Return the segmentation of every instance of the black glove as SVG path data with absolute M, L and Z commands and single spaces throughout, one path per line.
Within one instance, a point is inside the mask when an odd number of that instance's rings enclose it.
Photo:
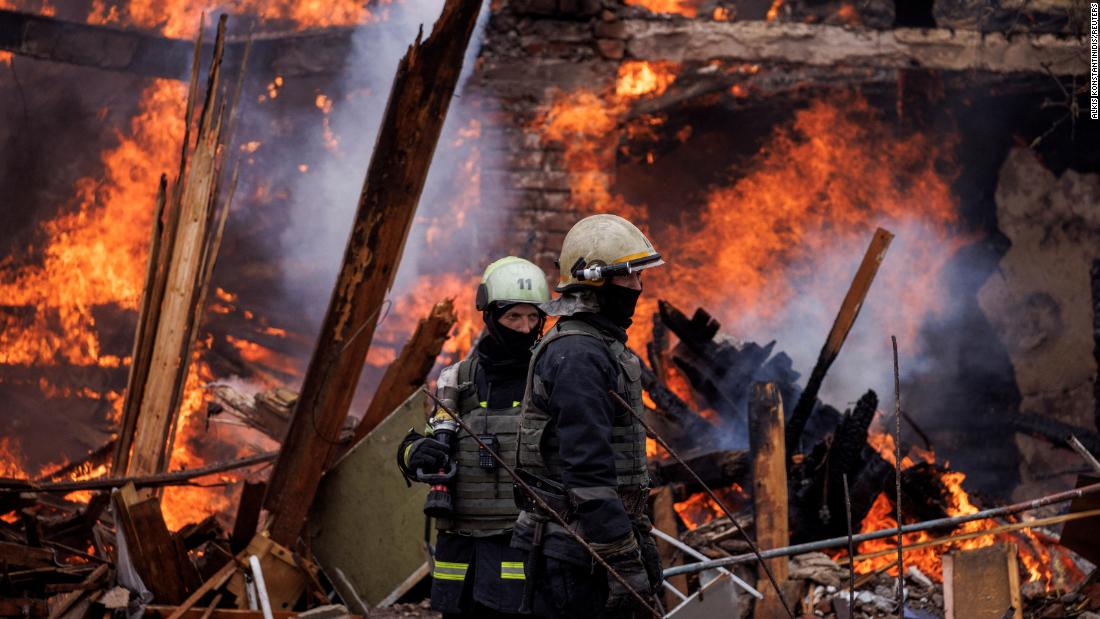
M 657 546 L 656 541 L 649 531 L 650 527 L 648 526 L 644 528 L 636 526 L 635 530 L 640 547 L 641 559 L 648 576 L 651 589 L 655 592 L 660 591 L 663 581 L 663 572 L 660 555 Z
M 414 473 L 419 469 L 427 473 L 435 473 L 446 467 L 449 459 L 449 449 L 445 444 L 431 437 L 424 437 L 413 442 L 407 451 L 407 468 Z
M 634 591 L 650 604 L 652 599 L 652 591 L 648 574 L 644 565 L 635 535 L 632 533 L 617 541 L 605 544 L 593 543 L 592 547 L 626 582 L 629 589 L 611 574 L 607 573 L 609 592 L 606 608 L 613 611 L 623 611 L 637 606 L 637 600 L 630 590 Z

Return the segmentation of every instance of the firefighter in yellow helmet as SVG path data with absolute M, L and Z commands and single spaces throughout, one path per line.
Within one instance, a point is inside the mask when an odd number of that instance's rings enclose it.
M 447 617 L 493 618 L 518 616 L 525 579 L 522 551 L 510 547 L 511 531 L 519 511 L 513 498 L 512 479 L 487 453 L 483 453 L 474 438 L 458 429 L 446 413 L 436 413 L 424 436 L 411 431 L 399 447 L 398 465 L 409 480 L 434 482 L 424 510 L 437 518 L 437 544 L 432 567 L 432 608 Z M 486 330 L 466 358 L 442 371 L 436 394 L 506 461 L 515 462 L 519 414 L 531 350 L 543 329 L 545 315 L 538 306 L 550 300 L 545 273 L 530 261 L 508 256 L 487 266 L 477 292 L 476 307 L 482 311 Z
M 559 319 L 537 345 L 532 355 L 520 420 L 519 473 L 541 488 L 549 503 L 642 596 L 654 596 L 661 583 L 661 566 L 645 511 L 648 491 L 644 427 L 610 395 L 616 392 L 638 412 L 642 412 L 641 361 L 626 347 L 627 333 L 642 288 L 641 271 L 663 264 L 663 259 L 643 233 L 622 217 L 600 214 L 580 220 L 565 237 L 559 261 L 561 296 L 542 307 Z M 528 551 L 526 603 L 538 614 L 551 618 L 630 617 L 638 610 L 630 591 L 596 564 L 587 552 L 530 501 L 524 503 L 513 533 L 513 546 Z

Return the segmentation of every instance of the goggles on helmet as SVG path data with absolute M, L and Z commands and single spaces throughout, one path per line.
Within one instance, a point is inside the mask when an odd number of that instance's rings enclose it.
M 638 259 L 609 265 L 598 264 L 588 265 L 583 257 L 578 259 L 570 270 L 571 275 L 578 281 L 595 281 L 606 280 L 617 276 L 626 275 L 664 264 L 660 254 L 654 253 Z

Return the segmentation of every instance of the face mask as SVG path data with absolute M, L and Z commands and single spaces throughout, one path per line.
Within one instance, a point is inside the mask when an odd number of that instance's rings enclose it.
M 498 322 L 499 318 L 507 311 L 507 307 L 496 307 L 486 312 L 484 317 L 490 337 L 495 345 L 494 347 L 501 356 L 524 360 L 529 358 L 531 350 L 539 336 L 541 324 L 533 330 L 527 333 L 522 333 L 506 327 Z
M 632 323 L 631 319 L 635 311 L 636 305 L 641 293 L 640 289 L 636 290 L 608 283 L 597 290 L 597 296 L 600 306 L 600 313 L 605 316 L 624 329 L 628 328 Z
M 517 357 L 529 355 L 530 351 L 538 337 L 538 333 L 535 329 L 527 333 L 522 333 L 509 328 L 497 323 L 494 330 L 499 342 L 510 352 Z

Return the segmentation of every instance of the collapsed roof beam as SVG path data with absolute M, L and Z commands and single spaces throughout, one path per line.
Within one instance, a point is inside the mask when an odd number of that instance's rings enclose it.
M 131 30 L 66 21 L 49 17 L 0 9 L 0 50 L 32 58 L 146 76 L 183 80 L 188 77 L 194 45 L 193 41 L 167 38 Z M 254 36 L 250 66 L 270 69 L 281 76 L 339 73 L 351 48 L 353 28 L 333 28 L 315 32 Z M 230 37 L 226 46 L 227 57 L 238 57 L 244 45 L 243 37 Z M 209 55 L 211 49 L 204 49 L 204 54 Z
M 1050 34 L 1019 34 L 1007 37 L 1002 34 L 960 30 L 903 28 L 888 30 L 796 23 L 751 21 L 729 22 L 702 20 L 657 20 L 636 18 L 623 20 L 627 55 L 643 60 L 696 61 L 704 62 L 713 59 L 747 62 L 780 62 L 824 67 L 857 66 L 884 68 L 920 68 L 959 71 L 972 70 L 999 73 L 1051 73 L 1057 75 L 1083 75 L 1089 70 L 1085 38 Z

